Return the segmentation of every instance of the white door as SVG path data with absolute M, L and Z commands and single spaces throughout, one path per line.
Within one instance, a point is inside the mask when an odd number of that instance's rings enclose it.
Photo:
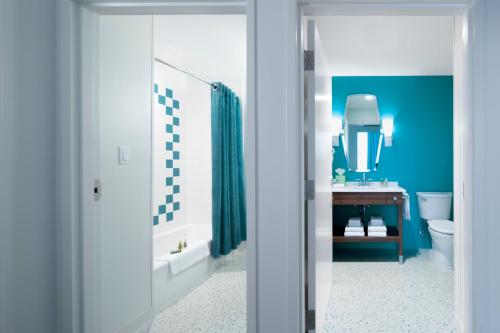
M 152 264 L 151 251 L 152 226 L 151 207 L 151 128 L 152 64 L 152 16 L 130 15 L 132 16 L 103 16 L 99 17 L 98 36 L 98 126 L 98 178 L 102 186 L 101 198 L 95 203 L 100 207 L 95 242 L 98 258 L 96 277 L 98 298 L 97 305 L 99 313 L 95 327 L 87 331 L 94 333 L 135 332 L 153 317 L 151 268 Z
M 316 327 L 308 332 L 321 332 L 325 317 L 330 295 L 332 267 L 332 224 L 331 187 L 330 183 L 332 163 L 331 102 L 322 98 L 314 98 L 320 90 L 322 95 L 331 93 L 331 78 L 327 75 L 322 76 L 316 70 L 319 58 L 317 52 L 321 52 L 317 45 L 319 40 L 314 21 L 309 19 L 306 26 L 305 79 L 305 150 L 306 203 L 306 301 L 307 327 Z M 315 325 L 310 325 L 313 320 Z

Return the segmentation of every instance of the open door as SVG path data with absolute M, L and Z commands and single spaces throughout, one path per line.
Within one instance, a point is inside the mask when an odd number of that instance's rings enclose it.
M 321 332 L 330 296 L 332 268 L 332 230 L 331 220 L 332 216 L 331 193 L 332 144 L 331 121 L 331 98 L 316 98 L 316 96 L 331 96 L 331 77 L 318 72 L 322 59 L 321 54 L 322 50 L 320 41 L 317 34 L 314 20 L 308 20 L 306 26 L 306 49 L 304 53 L 305 133 L 305 195 L 306 201 L 305 205 L 306 233 L 305 245 L 306 255 L 305 273 L 306 287 L 306 331 L 311 332 Z
M 96 157 L 95 174 L 95 208 L 98 212 L 93 233 L 85 241 L 91 245 L 96 257 L 87 259 L 95 266 L 92 277 L 95 284 L 92 296 L 96 298 L 91 311 L 95 312 L 93 322 L 86 323 L 85 332 L 100 333 L 116 333 L 135 332 L 153 319 L 152 288 L 151 230 L 153 225 L 151 213 L 151 144 L 152 48 L 152 16 L 99 16 L 96 57 L 98 67 L 94 83 L 98 97 L 97 102 L 95 144 Z

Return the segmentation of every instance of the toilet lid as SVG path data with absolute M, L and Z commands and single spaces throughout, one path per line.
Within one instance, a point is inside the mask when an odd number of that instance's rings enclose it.
M 429 224 L 429 228 L 436 232 L 451 235 L 453 235 L 454 231 L 454 224 L 452 221 L 446 220 L 429 220 L 428 223 Z

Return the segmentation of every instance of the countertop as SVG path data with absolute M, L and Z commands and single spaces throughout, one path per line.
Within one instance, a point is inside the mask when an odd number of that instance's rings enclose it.
M 380 182 L 373 182 L 368 185 L 364 186 L 359 186 L 356 181 L 343 186 L 337 185 L 332 184 L 331 189 L 333 193 L 405 193 L 406 191 L 404 188 L 399 186 L 397 182 L 389 182 L 387 186 L 381 186 Z

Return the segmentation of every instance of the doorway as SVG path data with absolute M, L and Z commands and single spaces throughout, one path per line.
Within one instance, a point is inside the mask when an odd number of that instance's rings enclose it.
M 466 157 L 468 153 L 466 132 L 467 133 L 466 125 L 470 110 L 467 109 L 465 101 L 467 97 L 466 89 L 467 73 L 467 18 L 454 12 L 443 20 L 448 20 L 448 38 L 447 43 L 449 52 L 448 57 L 449 79 L 447 91 L 451 93 L 448 99 L 449 109 L 449 115 L 447 122 L 447 126 L 453 130 L 449 132 L 446 138 L 448 145 L 447 151 L 454 151 L 448 158 L 448 163 L 449 168 L 447 188 L 439 191 L 452 191 L 454 196 L 453 217 L 455 225 L 453 258 L 455 262 L 455 266 L 452 272 L 443 273 L 443 281 L 446 281 L 447 287 L 446 305 L 446 309 L 454 308 L 447 314 L 450 321 L 454 321 L 456 316 L 458 320 L 455 327 L 463 327 L 467 308 L 465 303 L 466 285 L 466 275 L 464 267 L 467 263 L 464 262 L 463 234 L 464 224 L 470 223 L 466 218 L 466 212 L 469 205 L 463 198 L 463 192 L 470 180 L 466 178 Z M 303 39 L 306 34 L 307 19 L 315 19 L 327 26 L 330 19 L 330 27 L 322 30 L 332 32 L 338 36 L 344 34 L 349 36 L 348 32 L 357 31 L 358 35 L 356 36 L 359 40 L 341 45 L 337 41 L 336 46 L 343 49 L 335 49 L 334 55 L 341 57 L 348 52 L 350 43 L 357 45 L 357 41 L 364 41 L 367 45 L 371 42 L 368 38 L 377 28 L 387 23 L 391 20 L 398 19 L 406 20 L 419 19 L 411 13 L 398 13 L 404 16 L 395 16 L 394 11 L 389 11 L 391 16 L 387 16 L 385 21 L 373 26 L 371 30 L 359 31 L 355 30 L 364 24 L 359 21 L 365 19 L 367 23 L 381 18 L 368 11 L 364 13 L 358 8 L 349 12 L 349 10 L 337 10 L 337 16 L 326 16 L 328 10 L 324 10 L 319 16 L 313 17 L 304 17 L 303 24 Z M 346 80 L 350 80 L 369 79 L 368 76 L 373 75 L 373 80 L 384 80 L 383 76 L 394 78 L 396 73 L 370 73 L 370 70 L 377 70 L 377 68 L 371 67 L 363 67 L 363 64 L 359 62 L 359 57 L 351 57 L 351 62 L 348 61 L 339 67 L 338 62 L 335 70 L 339 71 L 349 68 L 346 72 L 335 76 L 332 72 L 325 71 L 324 66 L 316 75 L 316 82 L 325 77 L 329 79 L 330 87 L 324 92 L 315 91 L 316 107 L 318 107 L 318 102 L 329 103 L 330 110 L 334 113 L 339 111 L 332 106 L 336 97 L 335 92 L 343 91 L 348 88 L 343 88 Z M 328 302 L 323 302 L 323 306 L 316 301 L 316 306 L 322 306 L 323 309 L 316 308 L 316 331 L 330 331 L 335 327 L 339 329 L 353 326 L 351 321 L 344 327 L 340 321 L 335 322 L 335 316 L 322 315 L 318 319 L 318 310 L 323 313 L 327 312 Z M 339 126 L 334 119 L 331 129 L 334 132 L 332 144 L 335 151 L 334 156 L 333 168 L 339 168 L 335 161 L 344 157 L 342 142 L 342 138 L 339 139 L 340 133 L 342 129 L 342 119 Z M 330 304 L 335 304 L 335 297 L 337 297 L 336 309 L 346 308 L 355 303 L 352 299 L 352 293 L 343 294 L 339 293 L 338 284 L 336 289 L 334 288 L 331 295 Z M 354 273 L 348 269 L 345 277 L 342 281 L 342 271 L 337 271 L 338 283 L 343 284 L 340 290 L 346 292 L 350 283 L 356 279 L 355 275 L 364 276 L 365 274 L 361 272 Z M 420 221 L 416 194 L 415 192 L 413 200 L 415 200 L 411 214 L 418 219 L 416 225 L 424 228 L 428 228 L 426 224 L 419 225 L 424 222 Z M 353 29 L 344 31 L 333 25 L 345 20 L 349 23 L 359 22 Z M 323 53 L 315 54 L 316 71 L 328 60 L 328 56 Z M 303 12 L 318 15 L 319 10 L 305 7 Z M 352 254 L 353 244 L 347 244 L 346 251 Z M 345 109 L 345 96 L 341 100 L 344 105 L 340 109 L 342 115 Z M 321 291 L 316 289 L 316 295 L 320 295 L 324 296 L 325 289 Z M 374 53 L 374 62 L 377 63 L 376 57 L 380 55 L 375 48 Z M 424 229 L 417 232 L 418 237 L 425 234 L 426 230 Z M 382 288 L 376 288 L 379 296 L 383 296 Z M 372 264 L 374 268 L 381 267 L 375 262 L 370 262 L 368 265 Z M 316 51 L 324 46 L 317 42 L 316 45 Z M 397 121 L 393 119 L 393 125 L 396 132 L 397 130 Z M 330 40 L 328 40 L 328 33 L 325 39 L 331 42 L 335 39 L 330 34 Z M 335 270 L 333 270 L 333 287 L 336 283 L 335 278 Z M 336 248 L 333 253 L 335 262 L 335 257 L 339 250 Z M 372 255 L 374 250 L 363 249 Z M 367 260 L 367 256 L 363 261 L 380 260 L 372 258 Z M 380 158 L 381 165 L 384 163 L 383 154 Z M 330 13 L 335 12 L 332 5 L 330 8 Z M 356 85 L 360 86 L 364 85 L 358 80 Z M 379 11 L 376 15 L 384 15 L 384 12 Z M 434 73 L 430 76 L 435 76 L 444 73 Z M 347 318 L 350 317 L 343 313 L 341 317 Z M 389 330 L 394 327 L 390 326 L 383 326 Z M 404 39 L 401 43 L 401 48 L 404 48 Z M 383 43 L 387 41 L 382 39 L 377 42 Z M 408 254 L 408 246 L 403 250 Z M 334 208 L 333 218 L 335 219 L 336 213 Z M 404 222 L 404 227 L 408 226 L 408 222 Z M 367 324 L 373 328 L 370 324 L 373 324 L 373 320 Z M 436 20 L 437 18 L 433 16 L 430 20 Z M 404 234 L 408 238 L 408 230 Z M 358 214 L 351 212 L 346 215 Z M 335 245 L 335 234 L 333 234 L 334 243 Z M 431 278 L 427 283 L 432 284 Z M 358 73 L 352 75 L 353 70 Z M 426 250 L 423 250 L 418 253 L 424 253 Z M 315 245 L 317 249 L 321 245 Z M 373 318 L 366 315 L 365 318 Z M 318 286 L 320 281 L 316 280 Z M 379 178 L 373 181 L 380 181 Z M 335 177 L 334 172 L 331 177 Z M 377 211 L 377 216 L 381 213 Z M 366 272 L 367 277 L 370 272 Z M 408 261 L 405 265 L 412 262 Z M 307 66 L 307 60 L 304 65 Z M 337 102 L 337 108 L 340 103 Z M 341 263 L 339 267 L 345 264 Z M 331 87 L 332 83 L 335 87 Z M 365 90 L 369 88 L 365 86 Z M 423 258 L 417 256 L 415 258 Z M 380 82 L 375 84 L 380 85 Z M 362 52 L 360 48 L 358 51 Z M 358 94 L 363 92 L 359 91 Z
M 240 130 L 237 136 L 242 140 L 246 113 L 246 33 L 244 7 L 237 13 L 220 7 L 220 15 L 204 7 L 198 13 L 168 8 L 114 8 L 91 6 L 81 8 L 83 114 L 85 126 L 82 130 L 85 155 L 84 173 L 87 181 L 92 179 L 94 194 L 87 203 L 82 238 L 84 242 L 85 328 L 91 332 L 161 332 L 170 329 L 184 330 L 188 327 L 205 331 L 246 331 L 246 225 L 238 241 L 232 233 L 229 247 L 215 254 L 212 223 L 213 201 L 213 162 L 211 130 L 215 89 L 234 96 L 234 103 L 239 105 Z M 234 320 L 223 320 L 230 315 Z

